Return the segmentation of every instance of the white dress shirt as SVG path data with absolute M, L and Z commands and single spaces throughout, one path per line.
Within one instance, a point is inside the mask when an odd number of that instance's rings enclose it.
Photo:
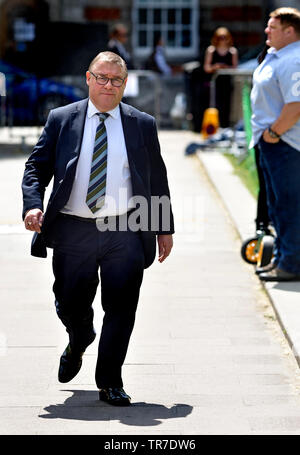
M 131 178 L 119 106 L 108 112 L 109 116 L 105 121 L 105 125 L 107 133 L 107 169 L 105 203 L 104 206 L 95 213 L 90 210 L 86 202 L 91 166 L 96 131 L 99 121 L 97 114 L 99 112 L 90 99 L 89 101 L 85 123 L 80 155 L 78 161 L 73 185 L 69 199 L 67 203 L 61 211 L 63 213 L 89 218 L 94 218 L 108 216 L 121 215 L 134 207 L 133 202 L 129 200 L 132 198 L 132 189 Z

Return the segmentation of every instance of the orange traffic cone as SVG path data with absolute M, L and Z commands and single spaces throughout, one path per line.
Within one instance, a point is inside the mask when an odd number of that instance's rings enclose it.
M 204 112 L 201 133 L 204 139 L 216 133 L 219 127 L 219 114 L 218 109 L 211 107 L 207 108 Z

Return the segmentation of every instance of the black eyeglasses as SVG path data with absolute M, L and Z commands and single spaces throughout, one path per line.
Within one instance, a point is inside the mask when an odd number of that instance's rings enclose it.
M 109 78 L 105 76 L 101 75 L 97 75 L 90 71 L 89 71 L 95 78 L 96 79 L 96 83 L 103 86 L 107 84 L 110 79 L 112 85 L 115 87 L 121 87 L 123 84 L 125 80 L 126 79 L 116 78 Z

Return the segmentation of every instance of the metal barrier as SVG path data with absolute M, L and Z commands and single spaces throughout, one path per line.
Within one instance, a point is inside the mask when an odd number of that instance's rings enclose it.
M 124 93 L 124 97 L 130 99 L 130 104 L 136 105 L 136 107 L 143 110 L 148 111 L 147 105 L 151 105 L 153 109 L 153 114 L 156 119 L 157 126 L 160 127 L 161 121 L 161 106 L 160 101 L 162 90 L 161 76 L 157 73 L 147 70 L 130 70 L 128 73 L 128 80 L 126 88 Z M 147 89 L 149 89 L 149 82 L 150 84 L 150 90 L 146 90 L 142 83 L 142 78 L 145 78 L 146 84 Z
M 176 100 L 176 95 L 185 95 L 185 83 L 183 73 L 175 74 L 168 76 L 148 70 L 131 70 L 129 74 L 127 85 L 124 93 L 125 101 L 142 111 L 149 113 L 155 117 L 158 128 L 171 128 L 175 127 L 176 121 L 172 113 Z M 131 88 L 135 89 L 130 93 Z M 185 121 L 185 114 L 183 119 Z
M 216 79 L 220 76 L 225 75 L 232 76 L 232 77 L 240 79 L 242 82 L 247 81 L 251 83 L 252 80 L 253 70 L 249 70 L 236 68 L 234 69 L 220 69 L 215 72 L 212 77 L 210 85 L 210 107 L 215 107 L 215 97 Z
M 217 70 L 212 79 L 212 84 L 213 86 L 212 91 L 214 92 L 211 98 L 210 102 L 214 102 L 213 96 L 215 96 L 215 85 L 217 77 L 223 75 L 228 75 L 234 78 L 234 87 L 232 100 L 231 105 L 231 119 L 234 112 L 237 116 L 236 121 L 243 117 L 244 123 L 244 127 L 246 134 L 248 146 L 250 141 L 252 133 L 251 130 L 251 116 L 250 93 L 252 84 L 252 80 L 253 70 L 236 68 L 234 69 L 223 69 Z
M 0 73 L 0 126 L 4 126 L 6 122 L 6 79 L 4 73 Z
M 0 96 L 5 97 L 6 95 L 6 81 L 5 74 L 0 72 Z
M 253 70 L 236 68 L 234 69 L 221 69 L 216 71 L 213 75 L 211 80 L 210 101 L 210 107 L 215 107 L 215 94 L 216 80 L 219 76 L 226 75 L 233 77 L 234 83 L 234 88 L 232 96 L 231 105 L 231 113 L 230 118 L 235 117 L 232 122 L 236 122 L 243 116 L 242 105 L 242 89 L 237 86 L 242 85 L 242 88 L 247 82 L 251 87 L 252 81 Z
M 178 81 L 174 77 L 171 81 L 152 71 L 146 70 L 133 70 L 129 72 L 129 76 L 124 96 L 128 102 L 138 109 L 147 112 L 156 118 L 157 127 L 160 128 L 166 121 L 166 111 L 169 107 L 169 103 L 174 101 L 173 91 L 177 93 Z M 23 150 L 27 144 L 32 142 L 32 136 L 38 137 L 42 129 L 42 126 L 33 126 L 29 123 L 23 125 L 14 123 L 13 116 L 13 105 L 11 101 L 11 91 L 5 90 L 5 76 L 0 73 L 1 95 L 5 93 L 7 96 L 0 96 L 0 114 L 1 140 L 5 140 L 5 143 L 18 143 Z

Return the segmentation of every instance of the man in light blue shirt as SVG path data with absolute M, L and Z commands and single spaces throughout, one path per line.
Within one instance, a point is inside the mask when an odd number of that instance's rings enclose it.
M 269 213 L 277 234 L 274 259 L 265 272 L 259 275 L 260 279 L 266 281 L 283 281 L 300 280 L 300 11 L 294 8 L 285 7 L 279 8 L 272 12 L 265 31 L 267 35 L 266 43 L 270 48 L 264 60 L 255 71 L 253 77 L 253 88 L 251 94 L 252 112 L 252 129 L 253 133 L 251 147 L 258 144 L 260 152 L 260 159 L 266 183 Z

